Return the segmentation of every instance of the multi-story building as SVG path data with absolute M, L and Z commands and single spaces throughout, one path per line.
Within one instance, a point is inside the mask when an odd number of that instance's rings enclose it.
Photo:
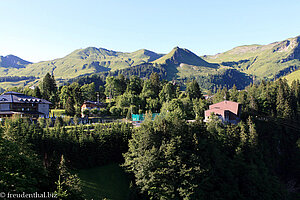
M 6 92 L 1 95 L 0 96 L 0 118 L 5 117 L 10 117 L 14 115 L 19 115 L 22 117 L 38 118 L 39 117 L 49 118 L 49 107 L 51 103 L 52 102 L 46 101 L 48 100 L 41 99 L 16 92 Z

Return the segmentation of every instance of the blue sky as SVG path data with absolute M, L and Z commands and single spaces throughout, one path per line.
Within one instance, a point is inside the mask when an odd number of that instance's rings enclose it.
M 0 55 L 13 54 L 27 60 L 34 62 L 62 57 L 79 48 L 84 48 L 90 46 L 101 47 L 118 51 L 130 52 L 144 48 L 160 53 L 167 53 L 175 46 L 187 48 L 199 55 L 214 54 L 228 50 L 236 46 L 250 44 L 266 44 L 300 35 L 300 0 L 294 0 L 252 1 L 232 0 L 223 1 L 219 0 L 204 1 L 200 0 L 166 0 L 136 1 L 132 0 L 122 1 L 118 0 L 104 1 L 80 0 L 0 0 L 0 18 L 1 22 L 0 37 Z

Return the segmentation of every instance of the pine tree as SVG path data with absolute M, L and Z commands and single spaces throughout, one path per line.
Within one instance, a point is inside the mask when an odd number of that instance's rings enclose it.
M 131 110 L 129 108 L 126 116 L 127 121 L 128 120 L 131 120 Z
M 52 85 L 50 85 L 54 82 L 52 82 L 52 78 L 50 74 L 48 73 L 47 73 L 44 78 L 42 84 L 43 98 L 47 100 L 49 100 L 51 95 L 52 90 L 50 89 L 52 89 Z
M 277 94 L 276 106 L 277 116 L 282 117 L 286 114 L 284 114 L 287 104 L 286 101 L 286 97 L 284 93 L 284 89 L 282 85 L 279 85 L 279 86 Z
M 118 87 L 117 88 L 117 92 L 120 96 L 121 95 L 126 91 L 127 85 L 127 81 L 124 76 L 123 74 L 119 74 L 116 80 L 117 82 Z
M 65 197 L 68 197 L 68 199 L 83 199 L 82 195 L 82 191 L 79 177 L 75 174 L 71 174 L 68 169 L 63 155 L 62 154 L 60 163 L 58 167 L 59 173 L 59 178 L 57 182 L 56 181 L 57 186 L 57 190 L 56 193 L 60 194 Z
M 239 92 L 234 84 L 231 90 L 230 88 L 229 95 L 230 96 L 229 99 L 231 101 L 237 102 L 238 98 Z
M 42 95 L 39 87 L 37 85 L 34 89 L 33 94 L 33 96 L 38 98 L 42 98 Z
M 297 115 L 298 101 L 298 100 L 300 93 L 299 80 L 297 81 L 294 80 L 291 85 L 290 92 L 290 97 L 291 109 L 293 113 L 294 117 L 295 116 Z
M 73 98 L 69 97 L 67 100 L 65 107 L 65 113 L 70 116 L 74 116 L 76 112 L 74 105 L 74 103 Z
M 48 73 L 47 73 L 44 78 L 42 82 L 42 94 L 44 99 L 49 100 L 50 100 L 51 95 L 52 96 L 56 96 L 57 90 L 56 82 L 53 75 L 52 76 Z
M 249 129 L 248 144 L 253 147 L 257 145 L 257 133 L 255 127 L 255 125 L 250 117 L 249 117 L 247 121 L 247 126 L 248 124 Z
M 154 98 L 157 98 L 158 97 L 161 86 L 161 83 L 159 79 L 159 75 L 155 72 L 153 74 L 152 72 L 149 79 L 150 81 L 151 89 L 153 90 L 154 94 Z

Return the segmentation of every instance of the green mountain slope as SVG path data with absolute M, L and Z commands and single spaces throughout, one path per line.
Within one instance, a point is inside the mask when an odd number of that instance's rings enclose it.
M 279 42 L 275 42 L 267 45 L 252 45 L 240 46 L 219 54 L 200 57 L 188 50 L 183 48 L 175 47 L 166 55 L 160 54 L 144 49 L 129 53 L 114 51 L 101 48 L 90 47 L 83 49 L 79 49 L 62 58 L 36 63 L 31 63 L 14 56 L 0 57 L 0 76 L 24 76 L 22 79 L 27 85 L 39 79 L 49 72 L 54 74 L 56 78 L 60 83 L 75 78 L 102 72 L 105 74 L 118 72 L 130 75 L 134 74 L 140 76 L 147 75 L 153 71 L 161 73 L 164 78 L 169 80 L 178 79 L 185 80 L 191 78 L 197 78 L 203 85 L 211 83 L 210 89 L 216 85 L 221 87 L 226 85 L 230 87 L 233 84 L 239 85 L 238 81 L 242 82 L 240 89 L 252 80 L 252 74 L 258 79 L 272 79 L 282 77 L 292 73 L 291 75 L 286 77 L 297 77 L 299 72 L 291 73 L 300 69 L 300 36 Z M 5 78 L 0 86 L 5 88 L 9 84 Z M 17 84 L 17 78 L 13 78 L 13 84 Z
M 283 77 L 284 79 L 285 77 L 288 81 L 288 83 L 291 83 L 295 80 L 300 80 L 300 70 L 296 70 L 298 71 L 295 71 Z
M 169 52 L 169 53 L 158 59 L 154 61 L 153 62 L 153 63 L 162 64 L 173 64 L 178 65 L 182 63 L 189 64 L 187 65 L 202 66 L 209 66 L 210 64 L 192 52 L 187 49 L 176 47 Z
M 211 56 L 203 56 L 203 60 L 204 59 L 209 62 L 218 63 L 223 66 L 227 66 L 235 68 L 239 70 L 256 76 L 260 78 L 273 78 L 279 72 L 288 68 L 292 68 L 297 69 L 297 66 L 300 66 L 300 45 L 300 36 L 297 37 L 288 39 L 280 42 L 276 42 L 266 45 L 254 45 L 240 46 L 226 52 L 218 54 Z
M 171 78 L 175 77 L 180 78 L 193 77 L 199 75 L 209 74 L 213 74 L 217 72 L 219 65 L 217 64 L 213 64 L 209 63 L 187 49 L 176 47 L 174 48 L 173 48 L 171 52 L 160 58 L 152 62 L 154 64 L 161 65 L 165 66 L 166 69 L 169 73 L 169 77 Z
M 43 77 L 47 72 L 54 73 L 55 77 L 64 79 L 106 71 L 113 70 L 121 69 L 137 65 L 143 63 L 152 61 L 162 56 L 162 55 L 144 49 L 140 50 L 130 53 L 126 53 L 113 51 L 102 48 L 89 47 L 84 49 L 79 49 L 64 57 L 50 61 L 46 61 L 32 64 L 23 69 L 11 71 L 13 73 L 8 73 L 8 75 L 12 74 L 19 76 L 33 76 Z

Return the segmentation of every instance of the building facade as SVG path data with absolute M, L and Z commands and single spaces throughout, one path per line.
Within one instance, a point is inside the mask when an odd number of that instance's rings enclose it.
M 0 96 L 0 118 L 6 117 L 10 117 L 14 115 L 19 115 L 22 117 L 36 118 L 40 117 L 49 118 L 49 107 L 51 103 L 49 101 L 42 99 L 25 95 L 17 92 L 6 92 L 1 95 Z
M 84 116 L 83 111 L 87 109 L 89 110 L 96 109 L 100 110 L 101 108 L 105 108 L 106 106 L 106 104 L 101 102 L 87 101 L 85 101 L 81 107 L 81 114 L 83 118 Z

